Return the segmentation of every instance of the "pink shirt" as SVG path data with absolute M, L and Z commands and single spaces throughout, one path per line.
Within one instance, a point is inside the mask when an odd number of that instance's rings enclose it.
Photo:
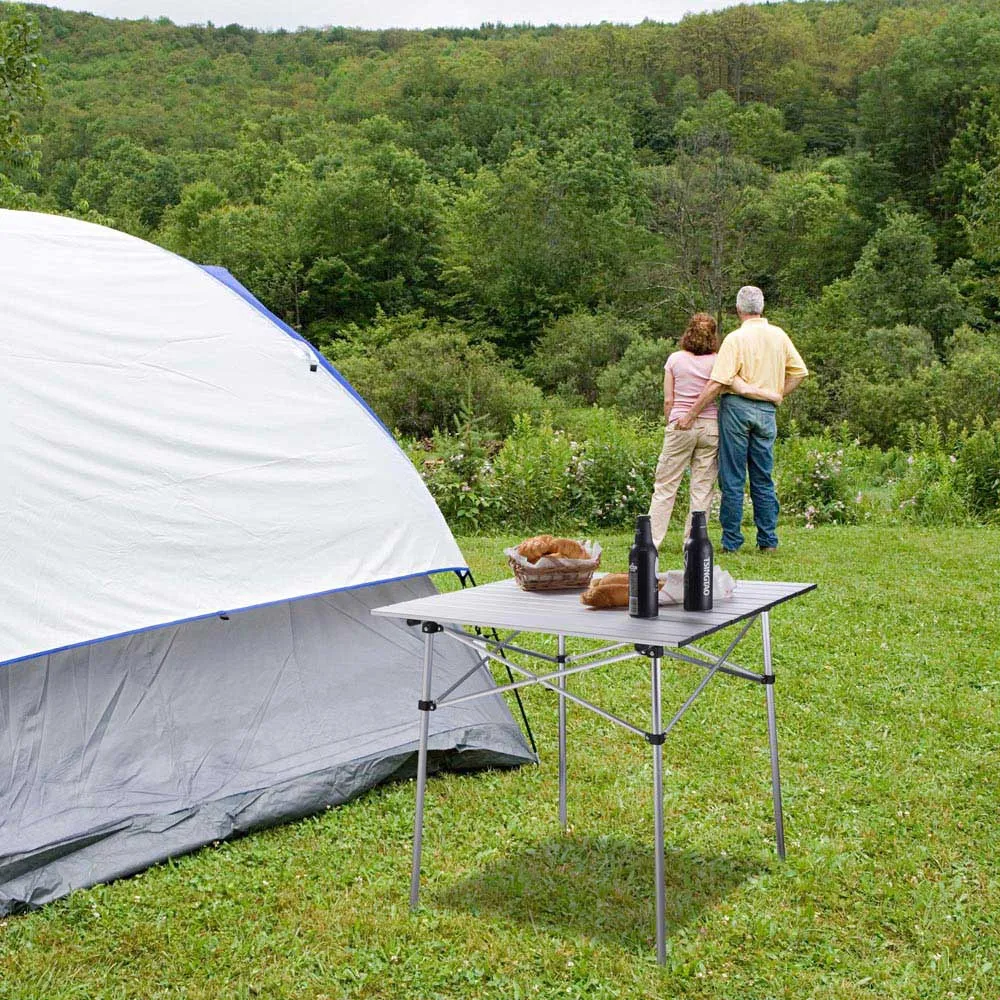
M 680 418 L 690 410 L 709 380 L 717 354 L 695 355 L 687 351 L 681 350 L 670 355 L 664 367 L 673 375 L 674 396 L 673 405 L 668 417 L 668 423 Z M 717 405 L 713 402 L 702 410 L 699 417 L 717 418 Z

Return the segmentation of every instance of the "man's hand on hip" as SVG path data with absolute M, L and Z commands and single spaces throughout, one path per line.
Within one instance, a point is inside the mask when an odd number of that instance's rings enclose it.
M 682 430 L 688 430 L 692 427 L 696 417 L 690 413 L 688 413 L 679 418 L 675 423 L 675 428 Z

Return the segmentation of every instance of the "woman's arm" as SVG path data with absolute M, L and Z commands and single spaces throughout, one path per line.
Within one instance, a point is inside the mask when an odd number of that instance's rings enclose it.
M 669 415 L 674 403 L 674 380 L 672 374 L 668 368 L 664 368 L 663 392 L 664 400 L 664 416 L 665 420 L 669 420 Z
M 782 394 L 748 382 L 739 376 L 735 376 L 730 384 L 731 390 L 741 396 L 767 401 L 778 404 L 784 399 Z

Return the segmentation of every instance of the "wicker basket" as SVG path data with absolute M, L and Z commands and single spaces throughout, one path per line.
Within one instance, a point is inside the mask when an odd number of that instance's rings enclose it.
M 521 588 L 527 591 L 584 589 L 590 585 L 593 574 L 600 564 L 600 552 L 593 558 L 580 560 L 545 557 L 536 564 L 525 563 L 515 555 L 507 552 L 508 561 L 516 581 Z

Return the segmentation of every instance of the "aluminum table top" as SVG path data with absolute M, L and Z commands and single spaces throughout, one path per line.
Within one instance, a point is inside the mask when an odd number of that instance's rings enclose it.
M 786 582 L 738 581 L 732 599 L 717 601 L 712 612 L 685 612 L 680 605 L 660 606 L 658 619 L 631 618 L 624 609 L 592 609 L 580 603 L 580 591 L 523 591 L 513 579 L 397 603 L 371 610 L 376 615 L 458 625 L 470 625 L 671 647 L 680 647 L 705 637 L 735 622 L 751 617 L 815 588 L 815 584 Z

